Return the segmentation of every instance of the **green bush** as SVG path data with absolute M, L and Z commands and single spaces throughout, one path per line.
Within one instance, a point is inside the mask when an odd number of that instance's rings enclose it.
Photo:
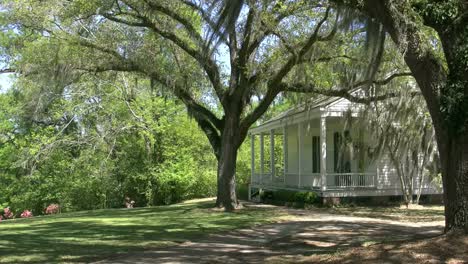
M 319 202 L 319 196 L 314 192 L 296 192 L 294 196 L 294 202 L 298 203 L 307 204 L 315 204 Z
M 72 122 L 63 133 L 57 133 L 54 127 L 40 127 L 32 125 L 15 129 L 23 133 L 15 135 L 14 141 L 0 144 L 0 203 L 10 207 L 15 212 L 30 210 L 36 215 L 43 214 L 46 207 L 50 204 L 59 204 L 62 212 L 94 209 L 123 207 L 126 196 L 135 201 L 135 206 L 143 206 L 175 203 L 187 199 L 211 196 L 216 195 L 216 160 L 208 141 L 195 122 L 188 118 L 184 107 L 170 100 L 146 95 L 142 96 L 131 102 L 134 114 L 143 117 L 146 122 L 136 121 L 125 102 L 118 98 L 113 98 L 109 95 L 100 102 L 103 107 L 81 115 L 79 129 Z M 0 132 L 11 133 L 12 126 L 8 125 L 9 120 L 15 120 L 11 115 L 3 116 L 0 112 Z M 0 105 L 2 97 L 7 95 L 0 94 Z M 67 100 L 64 104 L 73 103 Z
M 238 184 L 236 185 L 237 189 L 237 195 L 238 199 L 244 200 L 248 200 L 248 185 L 242 184 Z
M 266 191 L 262 192 L 260 196 L 262 201 L 275 204 L 284 204 L 302 208 L 306 205 L 313 205 L 320 204 L 321 200 L 317 193 L 313 192 L 301 192 L 285 190 L 279 190 L 275 191 Z

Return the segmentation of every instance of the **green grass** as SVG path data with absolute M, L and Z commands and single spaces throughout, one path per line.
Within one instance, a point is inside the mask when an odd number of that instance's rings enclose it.
M 157 247 L 177 244 L 204 235 L 274 221 L 279 214 L 272 209 L 246 208 L 233 213 L 212 210 L 213 201 L 203 201 L 156 207 L 128 209 L 115 209 L 87 211 L 57 215 L 5 221 L 0 223 L 0 263 L 18 263 L 87 262 L 101 259 L 118 254 L 138 251 Z

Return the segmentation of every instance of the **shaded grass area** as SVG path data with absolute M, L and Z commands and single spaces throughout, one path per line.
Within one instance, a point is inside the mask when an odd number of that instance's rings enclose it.
M 437 206 L 429 205 L 427 206 L 419 206 L 416 208 L 406 208 L 391 206 L 361 206 L 345 207 L 323 208 L 318 210 L 324 210 L 324 212 L 328 213 L 361 217 L 379 218 L 382 219 L 406 222 L 420 222 L 443 221 L 445 220 L 444 213 L 444 206 Z
M 450 235 L 444 235 L 426 239 L 420 239 L 412 241 L 406 241 L 405 243 L 397 242 L 378 244 L 365 247 L 357 247 L 346 250 L 336 252 L 335 254 L 292 257 L 286 261 L 285 258 L 279 258 L 268 260 L 272 263 L 324 263 L 331 264 L 354 263 L 372 264 L 375 263 L 462 263 L 468 263 L 468 235 L 460 234 L 452 234 Z
M 253 209 L 247 208 L 231 213 L 213 210 L 213 201 L 199 201 L 166 206 L 129 209 L 116 209 L 87 211 L 58 215 L 6 221 L 0 223 L 0 263 L 25 263 L 78 262 L 86 262 L 102 259 L 112 255 L 133 252 L 168 245 L 174 245 L 207 234 L 265 223 L 274 221 L 281 213 L 271 208 Z

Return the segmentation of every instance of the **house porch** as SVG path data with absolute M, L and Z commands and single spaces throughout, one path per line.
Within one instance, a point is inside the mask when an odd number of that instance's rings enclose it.
M 251 177 L 250 188 L 274 190 L 282 189 L 284 190 L 313 191 L 324 197 L 357 196 L 375 195 L 378 173 L 377 168 L 368 168 L 363 172 L 358 172 L 357 165 L 353 164 L 346 172 L 337 172 L 337 161 L 334 138 L 334 133 L 344 131 L 337 125 L 342 118 L 342 113 L 324 113 L 320 111 L 312 111 L 306 116 L 287 116 L 262 125 L 251 130 Z M 380 194 L 384 196 L 393 194 Z

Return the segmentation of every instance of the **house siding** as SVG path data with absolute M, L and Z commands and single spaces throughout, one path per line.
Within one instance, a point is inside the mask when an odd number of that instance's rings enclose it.
M 400 181 L 397 173 L 395 168 L 392 163 L 388 153 L 384 153 L 379 157 L 378 164 L 378 173 L 377 188 L 380 189 L 400 189 L 401 187 Z

